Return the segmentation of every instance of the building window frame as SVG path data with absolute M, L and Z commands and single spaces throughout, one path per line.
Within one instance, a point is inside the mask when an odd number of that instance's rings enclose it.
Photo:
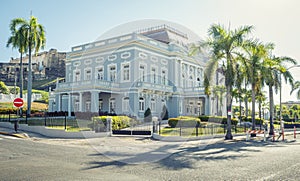
M 116 99 L 114 98 L 110 98 L 109 101 L 109 109 L 110 113 L 115 113 L 116 105 Z
M 104 66 L 98 66 L 97 68 L 96 66 L 96 71 L 95 72 L 97 81 L 98 80 L 104 80 Z
M 162 69 L 161 72 L 161 84 L 166 85 L 168 85 L 168 73 L 167 69 Z
M 90 68 L 85 68 L 84 71 L 84 80 L 89 81 L 87 80 L 92 80 L 92 69 Z
M 146 64 L 139 64 L 139 80 L 142 82 L 146 82 L 146 78 L 147 66 Z
M 156 102 L 154 98 L 151 98 L 150 103 L 150 108 L 152 112 L 156 112 Z
M 144 112 L 145 110 L 145 98 L 141 97 L 139 99 L 139 112 Z
M 151 79 L 151 83 L 156 84 L 157 84 L 158 80 L 157 79 L 157 68 L 158 70 L 157 66 L 151 66 L 150 73 Z
M 73 82 L 77 82 L 81 81 L 81 70 L 79 69 L 75 69 L 73 72 Z
M 102 111 L 103 107 L 103 99 L 99 99 L 99 111 Z
M 112 82 L 116 82 L 117 78 L 117 65 L 115 64 L 109 64 L 108 67 L 108 80 Z
M 90 112 L 91 110 L 91 101 L 89 100 L 88 99 L 85 103 L 86 108 L 85 106 L 86 112 Z
M 122 68 L 122 75 L 121 73 L 122 77 L 121 78 L 122 82 L 129 82 L 130 80 L 130 63 L 128 62 L 124 62 L 126 63 L 122 63 L 121 68 L 122 66 L 121 70 Z
M 129 104 L 129 97 L 124 97 L 122 101 L 122 108 L 123 112 L 129 112 L 130 105 Z

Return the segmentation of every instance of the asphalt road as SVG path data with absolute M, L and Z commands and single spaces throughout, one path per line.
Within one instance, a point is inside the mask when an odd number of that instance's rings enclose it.
M 284 142 L 268 142 L 264 143 L 257 141 L 222 141 L 199 143 L 200 142 L 178 143 L 170 143 L 155 141 L 149 139 L 121 138 L 106 138 L 87 140 L 63 140 L 38 138 L 24 139 L 19 139 L 6 136 L 0 135 L 0 180 L 299 180 L 300 176 L 300 140 Z

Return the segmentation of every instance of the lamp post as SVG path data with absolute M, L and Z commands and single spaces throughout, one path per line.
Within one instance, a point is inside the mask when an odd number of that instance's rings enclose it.
M 281 74 L 282 74 L 280 71 L 280 96 L 279 94 L 280 98 L 279 97 L 280 101 L 280 109 L 279 114 L 280 126 L 280 130 L 282 130 L 282 83 Z M 300 67 L 300 65 L 294 65 L 292 66 L 287 68 L 286 71 L 287 71 L 292 68 L 299 67 Z

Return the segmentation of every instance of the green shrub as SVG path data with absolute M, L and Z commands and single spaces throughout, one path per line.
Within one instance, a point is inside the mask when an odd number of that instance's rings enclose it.
M 209 122 L 221 124 L 227 124 L 227 117 L 217 116 L 207 116 L 203 115 L 205 116 L 199 116 L 199 118 L 200 118 L 202 122 Z M 238 121 L 239 120 L 235 118 L 231 118 L 231 124 L 236 125 L 237 125 Z
M 208 121 L 210 117 L 211 116 L 201 115 L 203 116 L 199 116 L 199 118 L 201 121 L 202 122 L 208 122 Z
M 137 122 L 133 119 L 126 116 L 97 116 L 92 118 L 94 124 L 104 124 L 105 127 L 107 124 L 107 118 L 110 117 L 112 118 L 112 128 L 113 130 L 117 130 L 129 127 L 132 123 L 133 124 Z M 93 126 L 93 125 L 89 125 L 89 126 Z
M 184 116 L 179 116 L 181 117 L 173 118 L 169 118 L 168 121 L 169 126 L 173 128 L 178 127 L 196 127 L 197 124 L 199 126 L 201 121 L 200 120 L 199 118 Z

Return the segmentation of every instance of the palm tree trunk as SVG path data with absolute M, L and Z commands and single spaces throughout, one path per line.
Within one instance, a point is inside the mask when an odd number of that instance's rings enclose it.
M 226 100 L 227 116 L 227 132 L 225 138 L 226 140 L 233 139 L 232 133 L 231 130 L 231 114 L 229 114 L 229 112 L 231 113 L 231 102 L 232 102 L 231 98 L 232 100 L 231 95 L 231 87 L 232 86 L 228 85 L 226 87 L 227 92 L 226 93 Z
M 242 100 L 240 97 L 239 102 L 239 112 L 240 116 L 239 114 L 239 120 L 241 124 L 242 116 Z
M 251 114 L 252 122 L 252 130 L 255 130 L 255 83 L 252 83 L 252 116 Z
M 244 98 L 245 108 L 245 116 L 247 120 L 248 114 L 248 98 L 246 97 Z
M 28 70 L 28 75 L 27 90 L 27 115 L 29 116 L 31 113 L 31 102 L 32 86 L 32 72 L 31 57 L 31 44 L 29 44 L 29 50 L 28 48 L 29 55 Z
M 20 85 L 20 98 L 23 98 L 23 64 L 22 57 L 23 53 L 21 51 L 20 56 L 20 73 L 19 77 Z M 22 117 L 23 112 L 21 107 L 20 109 L 20 116 Z
M 262 122 L 262 118 L 261 113 L 262 115 L 262 111 L 261 108 L 262 110 L 261 105 L 261 101 L 259 101 L 259 115 L 260 125 L 260 129 L 261 131 Z
M 274 135 L 274 130 L 273 119 L 274 105 L 273 100 L 274 102 L 273 97 L 273 89 L 272 85 L 269 85 L 269 101 L 270 111 L 269 109 L 270 115 L 270 119 L 269 117 L 270 124 L 270 128 L 269 135 Z

